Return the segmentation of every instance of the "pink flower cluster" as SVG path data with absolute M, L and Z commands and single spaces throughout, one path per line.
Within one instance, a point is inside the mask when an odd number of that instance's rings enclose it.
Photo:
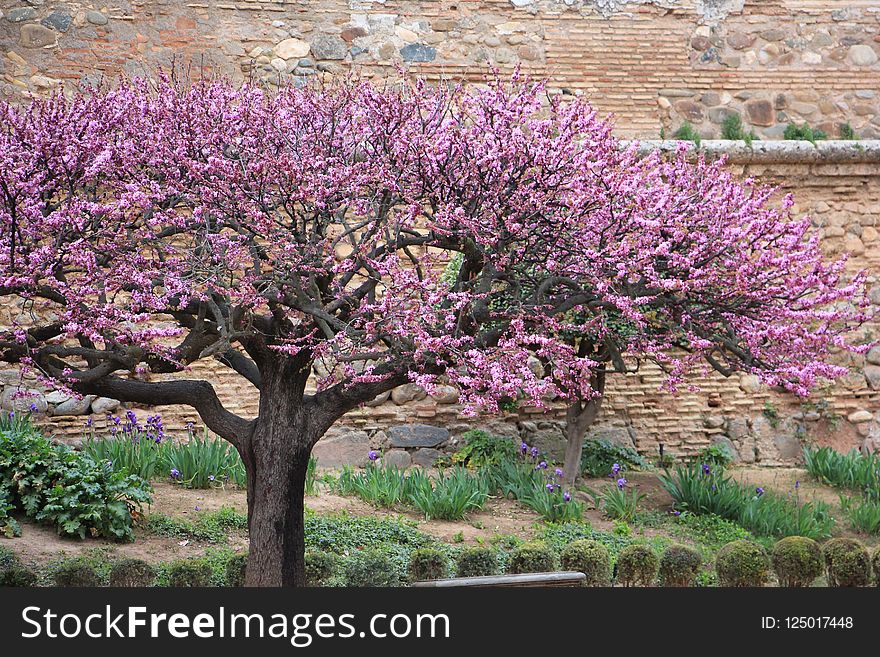
M 865 350 L 856 329 L 870 319 L 863 274 L 846 272 L 844 261 L 824 261 L 809 219 L 790 217 L 791 199 L 771 203 L 775 191 L 735 177 L 722 164 L 624 149 L 586 101 L 547 100 L 543 87 L 517 76 L 478 87 L 431 86 L 421 81 L 376 86 L 365 83 L 283 89 L 276 94 L 219 80 L 182 85 L 167 78 L 127 82 L 107 92 L 34 101 L 28 108 L 0 106 L 0 297 L 23 299 L 34 318 L 0 334 L 0 359 L 22 364 L 61 384 L 93 381 L 116 372 L 173 372 L 209 356 L 246 373 L 240 359 L 273 357 L 326 364 L 322 390 L 343 380 L 351 389 L 404 377 L 430 388 L 440 377 L 460 387 L 467 407 L 495 409 L 501 399 L 519 399 L 539 406 L 556 397 L 591 398 L 590 375 L 599 364 L 649 359 L 665 369 L 670 390 L 707 364 L 723 372 L 746 371 L 799 394 L 845 372 L 834 353 Z M 461 268 L 452 284 L 441 276 L 445 261 L 462 253 Z M 586 337 L 594 347 L 587 356 L 577 350 L 575 337 Z

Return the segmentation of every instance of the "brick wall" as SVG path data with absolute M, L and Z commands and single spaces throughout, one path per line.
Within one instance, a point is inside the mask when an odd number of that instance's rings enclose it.
M 548 81 L 552 93 L 586 94 L 602 112 L 613 113 L 621 136 L 648 138 L 669 135 L 687 119 L 705 139 L 719 136 L 723 119 L 735 115 L 762 139 L 780 139 L 786 124 L 807 122 L 835 137 L 844 123 L 862 138 L 880 138 L 880 5 L 873 1 L 771 0 L 307 0 L 196 2 L 166 0 L 67 2 L 1 0 L 0 14 L 0 95 L 16 103 L 60 87 L 66 91 L 169 66 L 187 67 L 192 75 L 219 73 L 238 79 L 259 79 L 269 86 L 342 73 L 353 66 L 365 78 L 393 73 L 396 65 L 430 78 L 449 76 L 478 81 L 490 63 L 505 72 L 517 66 Z M 757 386 L 750 377 L 730 379 L 713 376 L 700 382 L 701 392 L 670 396 L 656 393 L 660 375 L 649 368 L 613 381 L 598 432 L 653 454 L 662 442 L 671 453 L 691 453 L 714 441 L 727 442 L 744 460 L 777 463 L 794 457 L 804 436 L 845 447 L 880 441 L 880 353 L 855 361 L 852 375 L 829 390 L 819 391 L 808 405 Z M 830 253 L 851 252 L 851 266 L 880 274 L 880 158 L 852 147 L 842 156 L 817 159 L 796 148 L 783 157 L 736 154 L 732 166 L 795 193 L 799 210 L 811 213 L 824 233 L 824 245 Z M 474 425 L 459 417 L 453 394 L 420 399 L 420 391 L 404 390 L 388 400 L 349 414 L 344 423 L 364 430 L 377 445 L 388 425 L 416 421 L 448 426 L 456 434 Z M 483 420 L 493 428 L 552 446 L 559 442 L 558 415 L 523 412 L 519 415 Z M 231 410 L 253 416 L 257 406 L 256 391 L 240 377 L 201 362 L 188 375 L 210 375 Z M 47 419 L 56 433 L 74 437 L 82 431 L 84 415 Z M 163 410 L 167 426 L 179 428 L 197 416 L 183 407 Z M 0 371 L 0 385 L 14 386 L 13 374 Z M 0 308 L 1 324 L 21 309 Z M 873 297 L 880 304 L 880 285 L 875 274 Z

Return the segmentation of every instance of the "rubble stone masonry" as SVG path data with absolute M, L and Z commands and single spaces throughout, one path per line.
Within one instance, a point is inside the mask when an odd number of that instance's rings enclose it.
M 705 141 L 720 138 L 723 121 L 734 115 L 761 140 L 751 145 L 704 141 L 701 148 L 710 154 L 727 153 L 735 169 L 795 194 L 797 212 L 809 213 L 822 232 L 828 254 L 850 253 L 850 269 L 869 269 L 872 301 L 880 306 L 880 145 L 874 139 L 880 138 L 880 3 L 872 0 L 281 0 L 55 2 L 51 0 L 0 0 L 0 98 L 16 103 L 60 88 L 68 92 L 127 76 L 155 73 L 156 67 L 186 67 L 192 75 L 223 73 L 236 79 L 257 79 L 271 86 L 354 70 L 366 78 L 396 73 L 396 66 L 434 80 L 442 76 L 479 82 L 492 64 L 505 74 L 516 66 L 548 82 L 551 93 L 586 95 L 601 112 L 613 114 L 619 135 L 627 138 L 654 139 L 672 134 L 687 120 Z M 653 457 L 662 443 L 669 454 L 688 455 L 713 442 L 725 443 L 742 461 L 775 464 L 796 460 L 805 439 L 844 448 L 880 448 L 880 348 L 852 361 L 852 374 L 805 401 L 761 387 L 751 375 L 726 379 L 714 374 L 699 382 L 700 392 L 658 393 L 661 375 L 649 366 L 624 377 L 612 377 L 603 415 L 594 433 L 631 445 Z M 418 423 L 449 428 L 450 438 L 431 447 L 397 454 L 402 464 L 432 458 L 477 424 L 557 450 L 561 439 L 560 414 L 528 409 L 501 418 L 462 419 L 455 389 L 444 388 L 433 397 L 413 386 L 406 386 L 347 416 L 329 439 L 395 448 L 391 426 Z M 107 399 L 74 400 L 42 390 L 37 403 L 53 433 L 75 439 L 91 413 L 98 428 L 118 405 Z M 209 376 L 230 408 L 249 417 L 257 409 L 257 393 L 244 379 L 212 363 L 198 363 L 187 376 Z M 782 138 L 786 125 L 807 123 L 833 137 L 859 136 L 858 142 L 767 142 Z M 21 403 L 12 398 L 22 383 L 15 371 L 0 370 L 0 405 L 9 409 Z M 186 407 L 163 409 L 165 424 L 172 430 L 198 418 Z M 0 307 L 0 325 L 8 325 L 23 309 Z

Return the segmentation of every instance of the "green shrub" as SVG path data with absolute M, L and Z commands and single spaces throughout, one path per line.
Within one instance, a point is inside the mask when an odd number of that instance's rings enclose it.
M 662 554 L 659 565 L 659 580 L 662 585 L 668 587 L 688 587 L 693 586 L 702 565 L 702 557 L 698 551 L 690 547 L 682 545 L 671 545 Z
M 225 585 L 231 587 L 243 587 L 245 584 L 246 567 L 248 554 L 238 554 L 233 556 L 227 561 L 225 569 Z
M 96 587 L 100 586 L 100 578 L 94 567 L 82 560 L 78 559 L 70 559 L 59 563 L 53 568 L 52 579 L 54 586 L 61 587 Z
M 392 555 L 386 550 L 374 548 L 354 552 L 346 561 L 344 567 L 344 575 L 346 586 L 353 587 L 388 587 L 401 586 L 405 578 L 405 574 L 401 572 Z
M 179 560 L 172 563 L 169 570 L 169 586 L 177 588 L 192 587 L 207 587 L 211 585 L 212 575 L 212 570 L 210 564 L 201 559 L 191 559 L 189 560 Z
M 563 549 L 561 555 L 561 566 L 563 570 L 581 572 L 587 575 L 583 586 L 596 587 L 610 586 L 612 573 L 610 551 L 603 545 L 596 540 L 583 539 L 572 542 Z
M 154 585 L 157 575 L 155 568 L 145 561 L 131 558 L 118 561 L 112 565 L 109 576 L 109 585 L 113 587 L 149 587 Z
M 449 566 L 447 557 L 439 550 L 431 548 L 424 548 L 413 551 L 410 556 L 409 569 L 409 580 L 414 582 L 419 581 L 442 579 L 447 576 Z
M 589 440 L 584 443 L 581 456 L 581 472 L 584 476 L 593 478 L 606 477 L 611 471 L 614 464 L 618 464 L 621 471 L 645 468 L 649 466 L 648 462 L 635 450 L 604 439 Z
M 701 143 L 701 137 L 699 133 L 688 121 L 684 121 L 680 127 L 673 133 L 673 138 L 678 140 L 687 141 L 692 141 L 699 147 Z
M 314 587 L 325 585 L 330 578 L 334 576 L 338 568 L 339 557 L 335 554 L 321 551 L 310 550 L 305 553 L 305 572 L 307 585 Z
M 16 510 L 14 504 L 12 504 L 9 493 L 0 485 L 0 535 L 9 538 L 14 538 L 21 535 L 21 526 L 11 514 Z
M 478 468 L 516 457 L 516 446 L 510 438 L 495 436 L 485 431 L 476 429 L 465 432 L 462 436 L 464 444 L 451 456 L 452 463 L 471 468 Z
M 508 569 L 510 573 L 516 574 L 550 572 L 557 570 L 558 564 L 556 554 L 543 542 L 536 541 L 527 543 L 514 549 L 511 554 Z
M 833 587 L 856 587 L 867 586 L 871 580 L 871 561 L 868 551 L 860 541 L 853 539 L 840 537 L 827 541 L 823 548 L 828 584 Z
M 759 139 L 755 132 L 751 130 L 747 132 L 743 126 L 741 117 L 737 114 L 731 114 L 725 118 L 722 124 L 721 138 L 732 140 L 744 140 L 749 146 L 753 140 Z
M 458 556 L 456 567 L 456 577 L 468 577 L 489 576 L 498 574 L 499 570 L 499 565 L 497 555 L 493 549 L 485 547 L 472 547 L 463 550 Z
M 705 463 L 715 467 L 719 467 L 724 468 L 733 462 L 733 456 L 727 447 L 722 444 L 713 444 L 702 449 L 696 456 L 694 460 L 701 464 Z
M 108 462 L 97 462 L 84 455 L 77 456 L 62 452 L 65 466 L 47 493 L 43 507 L 35 516 L 37 520 L 52 522 L 61 536 L 92 537 L 104 537 L 119 540 L 133 540 L 133 514 L 141 512 L 142 504 L 152 502 L 152 489 L 148 482 L 135 475 L 129 475 L 124 471 L 116 471 Z
M 0 546 L 0 586 L 11 587 L 29 587 L 35 585 L 38 578 L 35 573 L 21 564 L 16 554 L 10 549 Z
M 717 554 L 715 566 L 720 586 L 729 587 L 760 587 L 766 584 L 769 572 L 769 558 L 766 551 L 760 544 L 747 540 L 737 540 L 722 547 Z
M 625 587 L 640 586 L 652 586 L 656 579 L 659 568 L 659 560 L 656 554 L 649 546 L 641 544 L 630 544 L 621 551 L 617 559 L 616 570 L 617 581 Z
M 781 586 L 790 587 L 809 587 L 814 580 L 822 574 L 824 566 L 822 551 L 818 543 L 810 538 L 791 536 L 779 540 L 772 549 L 772 564 Z
M 849 123 L 843 123 L 838 126 L 839 129 L 840 139 L 845 140 L 859 140 L 859 137 L 855 131 Z
M 799 126 L 794 124 L 788 124 L 784 132 L 784 138 L 788 140 L 802 140 L 809 141 L 813 143 L 818 140 L 823 140 L 827 139 L 827 134 L 823 131 L 819 129 L 813 129 L 808 123 Z

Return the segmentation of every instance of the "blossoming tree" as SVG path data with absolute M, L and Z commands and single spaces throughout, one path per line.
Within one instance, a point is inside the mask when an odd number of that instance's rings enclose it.
M 651 359 L 667 369 L 672 387 L 702 362 L 719 369 L 756 372 L 767 382 L 805 393 L 818 379 L 842 373 L 828 358 L 863 320 L 863 277 L 845 278 L 842 263 L 824 263 L 808 221 L 788 218 L 788 205 L 770 207 L 770 192 L 733 178 L 718 165 L 623 150 L 586 102 L 546 102 L 541 87 L 516 78 L 473 89 L 400 83 L 379 87 L 354 82 L 323 88 L 286 88 L 275 94 L 218 81 L 188 85 L 140 80 L 97 94 L 35 101 L 28 107 L 0 107 L 0 298 L 24 303 L 27 319 L 0 332 L 0 359 L 31 370 L 56 387 L 150 405 L 185 404 L 194 407 L 209 429 L 236 446 L 247 468 L 250 544 L 246 581 L 250 585 L 301 585 L 304 580 L 303 489 L 308 457 L 315 442 L 346 412 L 399 385 L 413 381 L 429 389 L 441 378 L 460 387 L 466 409 L 495 408 L 500 399 L 525 398 L 538 405 L 556 397 L 595 400 L 606 365 L 619 369 L 628 354 Z M 212 358 L 250 382 L 259 393 L 259 417 L 240 418 L 224 407 L 210 382 L 187 374 L 190 364 Z M 443 262 L 457 252 L 463 261 L 452 287 L 442 280 Z M 547 365 L 547 377 L 527 367 L 533 354 Z M 313 370 L 322 372 L 315 392 L 306 392 Z

